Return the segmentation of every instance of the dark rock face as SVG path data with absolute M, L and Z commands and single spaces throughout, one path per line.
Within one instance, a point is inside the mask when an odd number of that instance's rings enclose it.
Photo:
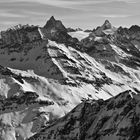
M 52 29 L 64 32 L 67 32 L 67 30 L 60 20 L 56 20 L 53 15 L 47 22 L 45 26 L 43 27 L 48 30 L 54 30 Z
M 70 37 L 67 33 L 67 30 L 60 20 L 57 20 L 52 16 L 47 22 L 45 26 L 44 25 L 45 32 L 48 38 L 55 41 L 62 43 L 67 41 Z
M 11 45 L 9 46 L 15 45 L 19 45 L 27 43 L 32 43 L 30 42 L 36 41 L 41 39 L 41 37 L 39 33 L 38 28 L 37 26 L 31 26 L 27 25 L 21 26 L 22 25 L 18 25 L 16 26 L 12 29 L 8 29 L 7 31 L 2 31 L 1 34 L 1 42 L 4 46 L 7 45 Z
M 78 41 L 78 39 L 74 38 L 73 38 L 66 32 L 68 31 L 65 27 L 60 20 L 57 20 L 52 16 L 47 22 L 43 29 L 45 34 L 47 37 L 48 38 L 51 40 L 55 41 L 59 43 L 65 43 L 67 45 L 75 45 Z
M 130 32 L 136 32 L 140 31 L 140 27 L 138 25 L 134 25 L 129 28 Z
M 105 20 L 104 24 L 102 26 L 98 26 L 97 28 L 93 30 L 93 33 L 98 36 L 103 36 L 107 34 L 113 34 L 115 32 L 116 28 L 112 26 L 112 24 L 107 20 Z
M 105 20 L 105 21 L 103 25 L 102 24 L 103 30 L 107 29 L 111 29 L 112 27 L 111 22 L 110 24 L 109 20 Z
M 22 84 L 24 83 L 22 78 L 24 78 L 22 76 L 18 75 L 17 75 L 7 68 L 0 65 L 0 74 L 7 76 L 13 77 L 13 78 L 17 80 Z
M 101 100 L 95 101 L 96 100 L 90 101 L 86 101 L 82 103 L 79 105 L 68 114 L 64 117 L 48 126 L 39 133 L 30 138 L 29 140 L 39 140 L 37 139 L 44 140 L 44 139 L 51 140 L 55 140 L 53 139 L 60 140 L 93 140 L 114 140 L 112 139 L 119 140 L 139 140 L 140 136 L 139 132 L 140 128 L 140 116 L 139 118 L 140 112 L 140 94 L 136 95 L 131 91 L 126 91 L 122 93 L 113 98 L 106 101 Z
M 86 29 L 85 32 L 92 32 L 92 30 L 88 29 Z

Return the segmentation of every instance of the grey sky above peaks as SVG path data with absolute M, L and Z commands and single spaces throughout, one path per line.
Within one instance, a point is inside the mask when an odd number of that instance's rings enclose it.
M 78 27 L 86 29 L 92 29 L 98 26 L 103 24 L 106 19 L 107 19 L 115 26 L 130 26 L 134 24 L 140 25 L 140 0 L 0 0 L 0 30 L 3 30 L 17 24 L 28 24 L 26 23 L 43 26 L 46 22 L 52 15 L 57 19 L 62 20 L 63 24 L 67 27 L 71 27 L 76 28 Z

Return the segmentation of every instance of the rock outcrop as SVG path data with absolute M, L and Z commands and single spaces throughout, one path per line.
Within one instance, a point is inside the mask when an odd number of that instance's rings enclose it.
M 53 41 L 55 41 L 59 43 L 65 43 L 67 45 L 72 45 L 77 46 L 75 45 L 79 42 L 78 41 L 76 38 L 72 38 L 67 32 L 67 30 L 60 20 L 57 20 L 52 16 L 47 22 L 43 29 L 43 31 L 45 35 L 48 38 Z
M 101 100 L 95 101 L 96 100 L 91 100 L 85 101 L 79 105 L 64 117 L 49 125 L 45 128 L 40 131 L 39 133 L 28 139 L 29 140 L 46 140 L 44 139 L 51 140 L 84 140 L 98 140 L 96 139 L 105 140 L 139 140 L 140 138 L 139 129 L 140 131 L 140 96 L 139 94 L 137 95 L 131 91 L 125 91 L 115 97 L 105 101 Z
M 38 27 L 36 26 L 31 26 L 27 25 L 21 26 L 23 25 L 18 25 L 14 27 L 9 29 L 6 31 L 2 31 L 1 34 L 1 42 L 2 46 L 11 45 L 9 46 L 21 45 L 26 43 L 30 43 L 36 41 L 41 40 L 41 36 L 38 30 Z
M 47 22 L 45 26 L 43 27 L 46 29 L 51 32 L 51 30 L 55 30 L 65 32 L 67 32 L 67 30 L 60 20 L 56 20 L 53 15 Z

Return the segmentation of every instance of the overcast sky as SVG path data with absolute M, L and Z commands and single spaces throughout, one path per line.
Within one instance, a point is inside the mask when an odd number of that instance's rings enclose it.
M 80 27 L 85 29 L 87 28 L 92 29 L 98 25 L 101 25 L 107 19 L 115 26 L 129 26 L 133 24 L 135 24 L 140 25 L 140 0 L 0 0 L 0 30 L 3 30 L 7 28 L 20 23 L 23 24 L 28 24 L 26 23 L 43 26 L 50 17 L 50 16 L 54 15 L 56 19 L 58 19 L 62 20 L 65 26 L 68 27 L 74 27 L 72 28 Z

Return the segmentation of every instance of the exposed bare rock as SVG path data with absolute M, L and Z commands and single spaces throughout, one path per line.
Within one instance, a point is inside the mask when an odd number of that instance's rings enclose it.
M 67 30 L 60 20 L 56 20 L 53 15 L 47 22 L 45 26 L 44 27 L 45 29 L 50 30 L 57 30 L 65 32 L 67 32 Z
M 44 35 L 45 33 L 45 36 L 51 40 L 55 41 L 59 43 L 65 43 L 67 45 L 72 45 L 76 46 L 76 43 L 78 43 L 78 39 L 74 38 L 71 37 L 67 32 L 67 30 L 60 20 L 57 20 L 52 16 L 47 22 L 43 29 Z
M 139 132 L 140 128 L 140 116 L 139 118 L 140 112 L 140 94 L 136 95 L 131 91 L 125 91 L 115 97 L 105 101 L 101 100 L 95 101 L 96 100 L 90 101 L 92 100 L 86 101 L 80 104 L 74 109 L 64 117 L 51 124 L 45 128 L 40 131 L 39 133 L 28 139 L 29 140 L 46 140 L 44 139 L 51 140 L 84 140 L 123 140 L 139 140 L 140 136 Z
M 27 43 L 32 43 L 30 42 L 36 41 L 41 39 L 40 32 L 39 34 L 38 27 L 36 26 L 31 26 L 27 25 L 21 26 L 23 25 L 17 25 L 19 26 L 15 26 L 14 28 L 9 29 L 6 31 L 2 31 L 1 34 L 1 41 L 2 39 L 3 46 L 8 45 L 12 46 L 15 45 L 19 45 Z

